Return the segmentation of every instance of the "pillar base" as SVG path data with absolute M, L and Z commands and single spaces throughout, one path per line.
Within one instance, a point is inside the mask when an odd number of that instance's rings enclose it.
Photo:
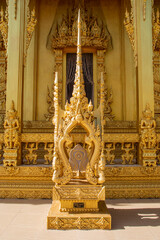
M 143 166 L 148 167 L 148 166 L 151 167 L 155 167 L 157 165 L 156 154 L 157 149 L 143 149 L 143 156 L 142 154 L 143 160 Z
M 13 167 L 17 166 L 18 151 L 18 149 L 4 149 L 4 155 L 3 166 L 10 166 L 8 167 L 13 166 Z
M 51 207 L 47 217 L 47 228 L 50 229 L 64 230 L 75 229 L 87 229 L 85 230 L 94 229 L 111 229 L 111 215 L 110 215 L 106 206 L 105 201 L 99 201 L 99 212 L 97 213 L 78 213 L 60 212 L 60 201 L 56 200 L 54 200 Z

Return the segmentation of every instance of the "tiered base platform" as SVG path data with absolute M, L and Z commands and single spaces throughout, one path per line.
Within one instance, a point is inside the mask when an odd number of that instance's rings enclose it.
M 56 200 L 57 201 L 53 201 L 52 205 L 48 214 L 47 221 L 47 228 L 50 229 L 59 229 L 63 230 L 76 229 L 87 229 L 85 230 L 94 229 L 111 229 L 111 216 L 109 213 L 104 201 L 100 201 L 99 203 L 99 207 L 100 211 L 97 213 L 78 213 L 60 212 L 60 201 Z

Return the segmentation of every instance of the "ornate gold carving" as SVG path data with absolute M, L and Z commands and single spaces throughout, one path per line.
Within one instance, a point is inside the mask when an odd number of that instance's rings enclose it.
M 4 11 L 2 6 L 1 5 L 0 20 L 0 31 L 2 35 L 5 47 L 6 51 L 7 50 L 8 42 L 8 1 L 6 1 L 6 9 L 4 13 Z
M 83 229 L 110 229 L 110 222 L 107 218 L 103 217 L 99 218 L 84 218 L 79 217 L 70 219 L 71 218 L 60 218 L 56 217 L 58 218 L 51 218 L 53 219 L 49 221 L 48 225 L 48 229 Z
M 42 132 L 44 134 L 49 133 L 53 133 L 54 126 L 53 126 L 52 122 L 40 121 L 23 121 L 22 127 L 23 129 L 23 133 L 35 133 L 33 134 L 38 133 L 41 135 Z
M 132 164 L 133 164 L 133 160 L 134 156 L 131 152 L 130 154 L 130 151 L 134 150 L 134 144 L 132 143 L 123 143 L 122 146 L 122 150 L 126 151 L 124 152 L 126 153 L 122 155 L 122 164 L 127 164 L 125 163 Z
M 14 102 L 12 101 L 11 109 L 10 109 L 7 111 L 5 120 L 4 125 L 5 132 L 4 139 L 5 148 L 8 149 L 16 149 L 19 145 L 19 137 L 18 133 L 19 127 L 19 120 L 18 122 L 17 112 L 14 107 Z
M 18 150 L 20 145 L 19 138 L 19 121 L 17 116 L 17 112 L 14 107 L 14 102 L 12 101 L 11 109 L 8 110 L 6 114 L 6 117 L 4 123 L 4 127 L 5 131 L 4 136 L 4 146 L 5 144 L 4 153 L 4 161 L 3 161 L 5 166 L 14 166 L 17 164 Z
M 37 154 L 35 152 L 38 148 L 38 143 L 26 143 L 25 145 L 25 149 L 28 150 L 29 153 L 25 155 L 25 159 L 27 160 L 26 164 L 31 164 L 33 161 L 33 164 L 37 164 Z
M 115 150 L 115 143 L 105 143 L 105 145 L 104 149 L 106 161 L 110 163 L 108 164 L 114 164 L 115 156 L 115 155 L 111 153 L 111 152 Z
M 105 55 L 106 51 L 104 50 L 97 50 L 97 70 L 98 74 L 97 85 L 97 103 L 99 106 L 100 102 L 100 98 L 101 92 L 100 94 L 101 88 L 100 90 L 101 82 L 101 75 L 103 72 L 103 78 L 104 84 L 103 88 L 104 96 L 103 96 L 105 101 L 104 104 L 104 117 L 106 121 L 115 119 L 114 118 L 114 114 L 113 116 L 112 111 L 111 105 L 113 101 L 113 96 L 112 89 L 107 89 L 105 86 L 106 80 L 105 63 Z
M 26 59 L 28 49 L 33 35 L 33 33 L 35 29 L 37 22 L 37 20 L 35 14 L 35 7 L 30 13 L 29 4 L 27 7 L 27 22 L 26 33 L 27 31 L 26 36 L 26 50 L 25 57 Z
M 47 97 L 47 102 L 49 106 L 48 107 L 48 113 L 44 115 L 46 119 L 46 121 L 51 121 L 54 115 L 54 105 L 53 94 L 53 90 L 50 91 L 49 86 L 47 89 L 48 92 Z
M 54 142 L 54 137 L 53 133 L 22 133 L 21 136 L 21 142 Z
M 97 89 L 97 103 L 99 106 L 100 100 L 100 86 L 101 72 L 105 72 L 104 67 L 104 53 L 108 50 L 112 48 L 111 37 L 106 27 L 103 26 L 103 23 L 99 25 L 97 18 L 88 13 L 84 6 L 83 6 L 81 10 L 82 11 L 81 15 L 81 29 L 82 27 L 81 45 L 84 47 L 93 47 L 97 49 L 97 68 L 98 72 Z M 62 54 L 62 49 L 68 47 L 72 47 L 76 46 L 77 42 L 77 10 L 74 6 L 72 10 L 70 16 L 63 17 L 62 23 L 57 26 L 57 31 L 52 37 L 52 47 L 55 54 L 55 72 L 58 72 L 59 84 L 59 94 L 62 94 L 62 61 L 63 63 Z M 112 101 L 112 94 L 111 90 L 108 90 L 108 96 L 106 108 L 106 113 L 108 117 L 112 118 L 110 105 Z M 59 102 L 62 107 L 62 98 L 59 98 Z M 54 105 L 52 99 L 52 105 L 49 101 L 49 107 Z M 104 80 L 105 82 L 105 75 Z
M 62 81 L 63 83 L 62 76 L 62 70 L 63 58 L 63 54 L 61 49 L 56 49 L 54 50 L 55 56 L 55 72 L 58 72 L 58 90 L 59 96 L 61 96 L 62 94 L 62 87 L 63 89 Z M 58 102 L 59 100 L 59 105 L 62 106 L 62 97 L 60 97 L 59 97 Z M 54 102 L 53 103 L 54 105 Z
M 155 180 L 155 181 L 160 178 L 160 167 L 149 167 L 151 168 L 139 166 L 126 167 L 122 166 L 123 167 L 106 167 L 105 170 L 106 183 L 107 185 L 109 181 L 113 181 L 113 180 L 117 181 L 121 181 L 120 180 L 125 182 L 126 181 L 138 181 L 142 180 L 145 182 L 150 176 L 150 179 Z
M 2 133 L 0 133 L 0 143 L 3 143 L 4 141 L 4 134 Z
M 58 147 L 58 143 L 62 140 L 63 140 L 63 130 L 61 129 L 59 129 L 59 115 L 58 96 L 58 73 L 56 73 L 55 84 L 54 98 L 55 114 L 53 121 L 54 125 L 55 123 L 54 136 L 54 141 L 55 145 L 54 146 L 53 165 L 54 172 L 53 175 L 53 181 L 57 184 L 65 184 L 70 181 L 70 180 L 72 177 L 72 172 L 68 159 L 65 158 L 65 162 L 64 160 L 63 164 L 61 158 L 63 158 L 63 156 L 59 157 Z M 65 170 L 62 170 L 63 169 Z
M 45 163 L 43 164 L 51 164 L 53 159 L 54 144 L 55 143 L 45 143 L 45 148 L 44 149 L 48 151 L 48 153 L 44 155 Z
M 5 114 L 6 102 L 6 62 L 4 57 L 2 63 L 0 60 L 0 114 L 4 114 L 3 115 Z
M 120 198 L 133 198 L 137 199 L 154 198 L 160 198 L 160 190 L 159 186 L 149 186 L 144 187 L 144 185 L 142 190 L 142 185 L 137 187 L 138 188 L 134 188 L 131 186 L 127 188 L 124 188 L 124 185 L 118 186 L 118 189 L 117 187 L 112 185 L 109 189 L 107 187 L 106 190 L 107 198 L 115 199 Z
M 104 73 L 103 76 L 104 80 L 104 84 L 106 82 L 106 78 L 105 67 L 104 62 L 105 64 L 105 56 L 106 50 L 97 50 L 97 73 L 98 71 L 97 76 L 97 104 L 99 107 L 100 101 L 100 93 L 101 95 L 100 91 L 101 79 L 101 74 Z M 105 97 L 108 97 L 107 94 L 106 95 Z M 107 89 L 105 90 L 107 91 Z M 106 93 L 107 93 L 107 92 L 104 92 Z
M 143 19 L 145 22 L 146 18 L 146 8 L 147 0 L 143 0 Z
M 160 186 L 158 183 L 160 180 L 160 166 L 153 167 L 131 166 L 113 167 L 109 167 L 105 167 L 105 174 L 106 180 L 105 184 L 106 190 L 106 197 L 109 198 L 160 198 Z M 53 189 L 52 178 L 53 171 L 52 167 L 40 167 L 36 166 L 32 167 L 26 166 L 14 167 L 4 167 L 0 166 L 0 198 L 45 198 L 52 199 L 52 187 Z M 24 184 L 21 184 L 23 179 Z M 34 183 L 37 182 L 37 184 Z
M 124 25 L 130 41 L 134 54 L 135 67 L 136 65 L 136 68 L 138 63 L 137 60 L 138 62 L 137 55 L 136 45 L 135 32 L 135 22 L 133 8 L 133 1 L 131 1 L 131 10 L 130 15 L 127 9 L 126 10 L 124 22 Z
M 26 198 L 35 199 L 51 199 L 52 197 L 52 190 L 50 189 L 42 189 L 44 188 L 38 189 L 17 189 L 9 188 L 11 189 L 7 188 L 5 189 L 1 188 L 3 189 L 0 188 L 0 198 L 5 198 L 16 199 L 20 198 L 21 199 L 28 199 Z
M 3 38 L 0 30 L 0 57 L 2 57 L 2 51 L 4 51 L 4 45 Z
M 112 89 L 107 89 L 106 87 L 105 92 L 105 98 L 104 113 L 104 117 L 106 120 L 107 121 L 112 120 L 114 119 L 114 115 L 112 114 L 112 110 L 111 105 L 113 102 L 113 94 Z
M 141 121 L 141 140 L 140 144 L 142 151 L 142 157 L 144 166 L 155 166 L 156 164 L 156 154 L 157 148 L 156 150 L 157 144 L 157 138 L 155 130 L 156 124 L 156 123 L 154 119 L 152 119 L 152 112 L 150 109 L 150 107 L 148 103 L 143 113 L 143 118 Z
M 63 80 L 62 79 L 62 73 L 63 57 L 63 53 L 61 49 L 56 49 L 54 50 L 55 60 L 55 68 L 54 66 L 55 74 L 57 71 L 58 75 L 58 90 L 59 96 L 62 96 L 63 85 L 62 84 Z M 51 91 L 48 86 L 47 90 L 48 94 L 47 95 L 47 102 L 49 106 L 48 107 L 48 114 L 45 114 L 46 121 L 51 121 L 54 116 L 55 109 L 54 108 L 54 93 L 53 95 L 54 89 L 54 83 Z M 62 97 L 59 97 L 58 101 L 60 106 L 62 107 Z
M 106 49 L 111 48 L 111 37 L 108 31 L 104 28 L 103 24 L 99 25 L 97 18 L 92 15 L 92 12 L 90 15 L 87 10 L 83 8 L 81 8 L 81 18 L 82 40 L 82 46 L 89 47 L 95 47 L 99 49 Z M 71 16 L 69 12 L 69 16 L 64 16 L 60 25 L 57 26 L 57 30 L 52 39 L 52 48 L 55 49 L 61 49 L 65 47 L 72 47 L 77 45 L 77 10 L 74 6 L 71 12 Z
M 1 152 L 3 148 L 2 145 L 1 141 L 0 144 L 0 165 L 2 163 L 1 160 L 2 156 Z
M 105 134 L 104 137 L 104 141 L 107 142 L 122 142 L 120 143 L 129 142 L 139 142 L 139 134 L 134 133 L 130 134 L 131 133 L 123 134 L 118 134 L 112 133 L 110 134 Z
M 42 167 L 34 166 L 35 167 L 27 166 L 22 166 L 24 167 L 18 166 L 20 167 L 12 167 L 11 166 L 12 170 L 7 170 L 10 168 L 6 167 L 0 167 L 0 176 L 3 180 L 4 176 L 6 178 L 7 176 L 10 177 L 8 174 L 8 171 L 12 172 L 12 176 L 17 177 L 18 180 L 18 177 L 22 178 L 28 182 L 29 181 L 33 181 L 33 179 L 38 179 L 39 181 L 43 181 L 43 179 L 49 181 L 50 184 L 51 182 L 51 187 L 53 186 L 52 181 L 53 170 L 52 167 L 45 167 L 47 166 Z M 18 168 L 19 170 L 16 169 Z
M 18 167 L 13 166 L 9 167 L 7 167 L 9 166 L 5 167 L 6 174 L 10 176 L 14 176 L 18 174 L 20 170 L 20 168 Z
M 143 160 L 143 166 L 149 167 L 153 167 L 157 165 L 157 160 Z M 149 152 L 145 155 L 146 158 L 146 156 L 151 159 L 152 157 L 153 159 L 153 155 L 156 156 L 156 151 L 152 152 L 151 151 Z
M 142 181 L 146 182 L 146 181 L 150 176 L 150 180 L 155 181 L 160 180 L 160 168 L 159 166 L 153 167 L 147 168 L 149 167 L 137 166 L 126 166 L 128 167 L 123 166 L 119 167 L 120 166 L 109 166 L 105 167 L 105 179 L 106 177 L 105 185 L 106 185 L 111 181 L 124 181 L 124 183 L 129 180 L 135 183 L 134 181 Z M 32 181 L 33 183 L 33 179 L 37 179 L 42 184 L 43 180 L 48 182 L 49 183 L 51 188 L 53 187 L 52 180 L 53 171 L 52 167 L 44 166 L 45 167 L 31 166 L 26 166 L 12 167 L 12 170 L 8 170 L 9 168 L 4 167 L 0 166 L 0 179 L 2 180 L 7 179 L 5 180 L 10 179 L 10 175 L 9 176 L 8 171 L 12 172 L 12 178 L 14 175 L 14 179 L 10 180 L 15 180 L 15 175 L 16 176 L 16 180 L 18 180 L 22 179 L 28 181 L 26 182 Z M 18 168 L 19 170 L 16 169 Z
M 86 185 L 77 185 L 79 186 L 72 185 L 66 186 L 54 187 L 53 188 L 53 200 L 60 200 L 60 211 L 63 212 L 77 212 L 75 213 L 82 212 L 99 212 L 98 203 L 100 200 L 105 200 L 105 187 L 100 186 Z M 85 205 L 84 206 L 83 208 L 74 208 L 74 203 L 79 203 L 77 202 L 81 202 Z
M 159 117 L 160 113 L 160 55 L 158 50 L 157 52 L 157 44 L 156 46 L 156 50 L 154 51 L 153 64 L 153 69 L 154 85 L 154 108 L 156 116 L 157 117 Z
M 104 143 L 104 106 L 105 102 L 104 85 L 104 80 L 102 75 L 101 78 L 100 106 L 101 110 L 101 125 L 95 126 L 93 107 L 91 100 L 89 103 L 85 93 L 83 73 L 82 72 L 81 38 L 81 30 L 80 11 L 79 9 L 78 18 L 78 29 L 77 52 L 77 56 L 76 71 L 72 95 L 70 99 L 70 103 L 67 102 L 65 106 L 65 112 L 60 111 L 58 99 L 59 95 L 58 86 L 58 74 L 56 72 L 54 88 L 54 104 L 55 114 L 53 120 L 55 126 L 54 131 L 53 175 L 52 179 L 55 183 L 53 197 L 58 198 L 60 203 L 59 210 L 61 215 L 65 212 L 81 213 L 84 212 L 97 212 L 100 210 L 99 205 L 101 198 L 104 204 L 104 195 L 105 189 L 101 186 L 105 181 L 105 176 L 104 172 L 105 168 Z M 74 130 L 78 126 L 83 129 L 84 138 L 82 143 L 79 142 L 75 147 L 73 140 Z M 55 213 L 52 213 L 52 209 L 57 202 L 54 198 L 48 217 L 49 224 L 53 221 Z M 68 222 L 65 228 L 69 229 L 71 228 L 75 228 L 71 222 L 71 218 L 67 216 Z M 100 219 L 103 228 L 105 228 L 105 221 Z M 89 223 L 91 223 L 95 216 L 91 216 Z M 81 181 L 86 181 L 85 185 L 81 185 Z M 60 229 L 63 227 L 58 224 L 56 227 Z M 50 228 L 56 228 L 51 223 Z M 80 144 L 84 145 L 85 149 L 80 145 Z M 70 186 L 66 184 L 70 182 Z M 96 215 L 98 219 L 100 215 Z M 81 224 L 79 228 L 83 228 Z M 82 200 L 82 203 L 78 202 Z M 111 225 L 107 225 L 108 228 Z M 110 224 L 109 220 L 108 224 Z
M 157 170 L 155 166 L 153 167 L 154 166 L 150 166 L 150 168 L 146 167 L 141 168 L 141 173 L 148 176 L 152 176 L 157 175 Z
M 79 185 L 77 189 L 77 187 L 72 185 L 71 186 L 67 186 L 66 184 L 66 186 L 55 188 L 53 188 L 53 200 L 55 195 L 56 195 L 57 200 L 64 199 L 73 199 L 71 200 L 79 199 L 77 200 L 86 199 L 94 199 L 105 200 L 105 188 L 101 186 L 95 186 L 97 187 L 91 185 L 90 187 L 83 185 Z
M 50 229 L 111 229 L 111 217 L 107 210 L 105 205 L 104 202 L 100 202 L 100 212 L 98 213 L 87 213 L 87 217 L 84 213 L 73 214 L 73 215 L 65 213 L 59 211 L 60 204 L 59 201 L 55 201 L 52 205 L 52 206 L 49 212 L 47 220 L 47 228 Z
M 156 48 L 156 46 L 160 32 L 160 16 L 159 9 L 157 9 L 156 14 L 154 9 L 153 7 L 153 21 L 152 19 L 153 25 L 152 23 L 153 27 L 153 50 L 157 49 Z
M 15 13 L 15 21 L 17 18 L 17 1 L 19 0 L 14 0 Z

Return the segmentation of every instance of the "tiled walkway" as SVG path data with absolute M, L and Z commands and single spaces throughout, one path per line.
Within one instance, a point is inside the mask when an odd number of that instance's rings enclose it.
M 51 230 L 46 230 L 46 224 L 47 214 L 51 205 L 51 200 L 18 200 L 0 199 L 0 240 L 62 240 L 134 240 L 160 240 L 160 199 L 155 199 L 129 200 L 124 199 L 114 200 L 107 200 L 107 205 L 112 216 L 112 230 L 94 230 L 90 231 L 74 230 L 69 231 Z

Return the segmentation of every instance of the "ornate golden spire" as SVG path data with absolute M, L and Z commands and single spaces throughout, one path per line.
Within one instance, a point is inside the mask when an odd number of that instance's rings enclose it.
M 76 119 L 76 121 L 80 123 L 83 119 L 90 119 L 90 121 L 93 120 L 93 107 L 92 103 L 88 104 L 88 99 L 86 96 L 86 94 L 84 84 L 84 80 L 82 70 L 82 60 L 81 41 L 81 23 L 80 14 L 80 10 L 79 8 L 78 15 L 78 29 L 77 48 L 77 54 L 76 71 L 73 89 L 72 96 L 70 100 L 70 104 L 66 103 L 65 108 L 65 120 L 66 124 L 71 122 L 69 121 L 72 119 Z
M 86 97 L 86 95 L 84 85 L 84 80 L 82 70 L 82 58 L 81 41 L 81 23 L 80 14 L 80 10 L 79 8 L 78 15 L 78 30 L 77 47 L 77 56 L 76 69 L 76 73 L 74 83 L 73 91 L 72 96 L 77 99 L 77 102 L 79 102 L 83 99 L 82 98 Z

